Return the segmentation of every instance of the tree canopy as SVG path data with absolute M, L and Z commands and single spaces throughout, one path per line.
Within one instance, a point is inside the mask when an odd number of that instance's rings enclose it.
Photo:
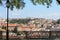
M 29 22 L 29 19 L 17 19 L 19 20 L 15 19 L 13 19 L 8 22 L 12 23 L 16 23 L 20 24 L 21 23 L 25 24 Z
M 51 7 L 52 0 L 31 0 L 31 2 L 35 5 L 39 4 L 42 5 L 47 5 L 47 7 L 48 9 L 50 5 Z
M 18 10 L 19 9 L 21 8 L 21 9 L 25 7 L 25 3 L 24 0 L 9 0 L 10 4 L 10 8 L 12 11 L 15 6 Z M 7 2 L 6 1 L 8 0 L 0 0 L 0 4 L 3 5 L 3 1 Z
M 10 8 L 12 11 L 15 6 L 17 9 L 23 9 L 25 7 L 25 3 L 24 0 L 9 0 L 10 2 Z M 40 5 L 47 5 L 47 7 L 48 9 L 50 5 L 51 7 L 51 5 L 53 1 L 53 0 L 28 0 L 32 2 L 30 3 L 33 3 L 35 5 L 39 4 Z M 4 5 L 3 4 L 3 1 L 8 1 L 6 0 L 0 0 L 0 4 Z M 58 4 L 60 4 L 60 0 L 54 0 L 56 1 L 57 1 Z

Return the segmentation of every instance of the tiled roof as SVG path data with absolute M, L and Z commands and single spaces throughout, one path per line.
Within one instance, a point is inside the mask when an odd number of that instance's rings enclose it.
M 17 26 L 17 24 L 13 24 L 9 23 L 8 26 L 13 27 Z M 7 23 L 4 23 L 3 26 L 7 26 Z

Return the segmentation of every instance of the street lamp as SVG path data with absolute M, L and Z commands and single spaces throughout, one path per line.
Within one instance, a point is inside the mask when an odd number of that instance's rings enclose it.
M 6 33 L 6 40 L 9 40 L 9 32 L 8 28 L 9 16 L 9 10 L 10 4 L 9 0 L 6 1 L 7 13 L 7 22 Z

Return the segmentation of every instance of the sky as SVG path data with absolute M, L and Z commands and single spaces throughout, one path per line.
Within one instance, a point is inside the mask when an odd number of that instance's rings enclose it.
M 9 18 L 27 18 L 31 17 L 36 18 L 41 18 L 54 19 L 59 19 L 60 17 L 60 4 L 59 6 L 55 0 L 53 0 L 53 2 L 50 7 L 50 8 L 45 7 L 47 6 L 40 5 L 36 5 L 36 6 L 31 3 L 31 1 L 27 0 L 25 0 L 26 3 L 24 8 L 22 9 L 17 10 L 15 7 L 13 11 L 9 10 Z M 6 18 L 7 16 L 7 15 L 6 12 L 7 14 L 6 7 L 5 6 L 0 6 L 0 18 Z

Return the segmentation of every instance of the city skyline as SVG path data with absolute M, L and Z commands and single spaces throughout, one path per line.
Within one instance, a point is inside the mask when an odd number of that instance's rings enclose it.
M 53 2 L 52 4 L 48 9 L 45 4 L 45 6 L 41 5 L 37 5 L 35 6 L 30 2 L 32 1 L 26 0 L 25 0 L 26 4 L 24 9 L 23 7 L 23 11 L 22 9 L 17 10 L 15 7 L 13 11 L 10 10 L 9 13 L 9 18 L 23 18 L 32 17 L 37 18 L 41 18 L 54 19 L 59 19 L 60 17 L 60 10 L 59 12 L 60 4 L 59 6 L 55 0 L 53 0 Z M 0 6 L 0 18 L 6 18 L 6 7 Z

